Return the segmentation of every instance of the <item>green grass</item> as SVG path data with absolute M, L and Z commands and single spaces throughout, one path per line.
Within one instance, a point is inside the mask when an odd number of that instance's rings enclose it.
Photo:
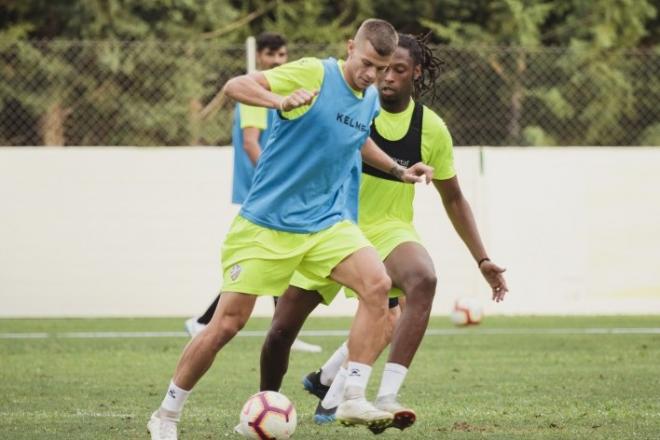
M 660 327 L 660 316 L 641 317 L 489 318 L 481 326 L 457 335 L 428 336 L 420 349 L 402 391 L 401 400 L 418 411 L 418 424 L 402 433 L 390 430 L 378 438 L 436 439 L 660 439 L 660 335 L 608 334 L 527 334 L 521 329 L 605 327 Z M 0 332 L 45 332 L 54 335 L 46 339 L 0 339 L 0 439 L 60 438 L 65 439 L 147 438 L 145 424 L 151 412 L 159 405 L 186 338 L 72 339 L 57 337 L 56 333 L 86 331 L 181 331 L 183 319 L 19 320 L 0 320 Z M 232 342 L 221 354 L 189 399 L 180 428 L 181 439 L 237 438 L 230 431 L 237 422 L 242 402 L 258 388 L 258 358 L 262 337 L 242 337 Z M 314 425 L 310 417 L 317 401 L 302 390 L 299 380 L 304 374 L 318 367 L 343 339 L 339 337 L 307 337 L 325 348 L 322 354 L 294 354 L 282 391 L 292 399 L 298 411 L 299 423 L 295 439 L 353 439 L 373 437 L 366 429 Z M 306 329 L 346 329 L 348 319 L 311 319 Z M 522 334 L 478 334 L 482 329 L 519 328 Z M 375 367 L 369 394 L 373 397 L 380 379 L 382 360 Z M 252 319 L 247 329 L 267 329 L 267 319 Z M 433 318 L 430 328 L 450 328 L 446 318 Z

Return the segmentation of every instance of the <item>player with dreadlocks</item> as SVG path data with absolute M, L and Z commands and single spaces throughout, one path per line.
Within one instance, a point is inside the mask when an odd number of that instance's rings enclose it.
M 452 224 L 472 255 L 479 270 L 491 288 L 493 301 L 501 301 L 508 290 L 503 274 L 504 269 L 491 262 L 479 234 L 470 206 L 463 196 L 453 165 L 452 139 L 442 119 L 434 111 L 414 100 L 425 95 L 434 96 L 442 62 L 433 53 L 427 43 L 428 36 L 418 38 L 402 33 L 390 66 L 377 83 L 382 111 L 371 126 L 371 138 L 401 165 L 406 166 L 422 161 L 434 167 L 433 181 Z M 395 288 L 390 293 L 390 329 L 382 329 L 390 336 L 391 348 L 375 403 L 375 407 L 393 414 L 393 420 L 388 427 L 407 428 L 415 422 L 415 412 L 398 403 L 398 394 L 409 367 L 426 331 L 436 287 L 436 277 L 433 264 L 413 225 L 413 202 L 415 188 L 392 179 L 389 175 L 363 164 L 359 195 L 359 226 L 378 251 Z M 320 303 L 328 303 L 340 288 L 329 283 L 320 287 L 296 273 L 291 281 L 292 287 L 281 297 L 262 351 L 261 366 L 261 390 L 279 390 L 288 364 L 289 349 L 308 315 Z M 318 371 L 311 373 L 302 380 L 305 389 L 320 399 L 314 419 L 319 424 L 335 421 L 335 409 L 349 391 L 344 389 L 345 378 L 354 373 L 343 368 L 349 350 L 344 343 Z M 401 312 L 396 300 L 400 294 L 405 294 L 405 306 Z M 369 428 L 375 433 L 381 433 L 385 428 Z M 337 415 L 337 419 L 346 424 L 352 422 Z

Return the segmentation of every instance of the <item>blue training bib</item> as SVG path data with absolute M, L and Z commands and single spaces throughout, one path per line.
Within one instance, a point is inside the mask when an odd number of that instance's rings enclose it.
M 298 233 L 311 233 L 325 229 L 344 219 L 353 220 L 353 211 L 357 211 L 357 185 L 349 185 L 351 173 L 355 173 L 357 154 L 369 135 L 370 126 L 379 109 L 377 90 L 372 86 L 365 90 L 362 99 L 356 96 L 346 82 L 336 60 L 331 58 L 323 60 L 324 74 L 322 86 L 316 101 L 304 115 L 292 120 L 283 119 L 278 112 L 269 139 L 256 168 L 252 187 L 239 214 L 254 223 L 273 229 Z M 355 208 L 350 207 L 354 197 Z
M 239 104 L 236 104 L 234 112 L 234 117 L 232 129 L 232 143 L 234 147 L 233 175 L 232 196 L 232 203 L 237 204 L 242 204 L 246 198 L 252 185 L 255 168 L 248 156 L 244 148 L 243 131 L 241 125 Z M 276 112 L 274 109 L 268 109 L 267 116 L 267 124 L 266 129 L 262 130 L 259 137 L 259 143 L 262 148 L 266 145 L 272 129 L 273 122 Z

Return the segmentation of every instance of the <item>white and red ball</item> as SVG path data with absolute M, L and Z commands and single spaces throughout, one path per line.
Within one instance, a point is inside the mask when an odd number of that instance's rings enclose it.
M 262 391 L 250 397 L 244 405 L 240 415 L 240 422 L 242 426 L 243 434 L 249 438 L 263 440 L 274 440 L 289 439 L 293 434 L 297 425 L 297 416 L 295 408 L 289 399 L 284 395 L 280 393 L 272 391 Z
M 483 307 L 479 301 L 473 298 L 463 298 L 455 301 L 455 303 L 450 316 L 452 323 L 459 326 L 474 325 L 479 324 L 483 318 Z

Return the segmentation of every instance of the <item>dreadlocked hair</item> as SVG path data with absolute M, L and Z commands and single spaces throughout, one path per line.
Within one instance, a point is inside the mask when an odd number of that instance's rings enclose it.
M 425 95 L 430 92 L 430 101 L 433 102 L 436 97 L 436 89 L 435 84 L 441 72 L 441 68 L 444 64 L 444 61 L 434 55 L 433 51 L 429 46 L 429 41 L 431 32 L 415 36 L 408 34 L 400 34 L 398 46 L 408 50 L 415 65 L 420 65 L 421 69 L 421 75 L 413 83 L 413 97 L 416 99 Z

